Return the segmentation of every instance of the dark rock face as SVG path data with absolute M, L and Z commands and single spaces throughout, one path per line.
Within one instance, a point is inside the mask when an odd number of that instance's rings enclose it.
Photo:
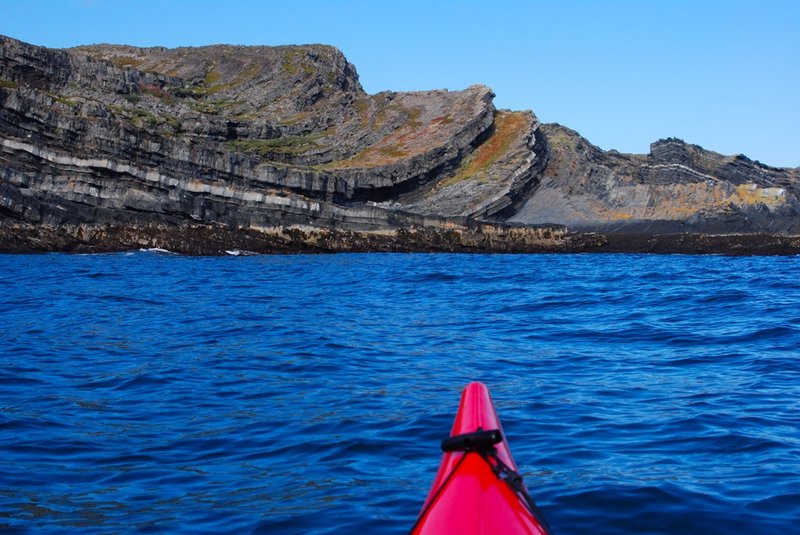
M 129 247 L 162 246 L 191 254 L 224 252 L 226 246 L 258 251 L 325 250 L 482 250 L 486 251 L 601 250 L 612 242 L 596 233 L 739 233 L 798 234 L 797 170 L 772 168 L 741 156 L 725 157 L 671 138 L 654 143 L 648 156 L 601 151 L 573 132 L 558 125 L 541 125 L 531 112 L 496 111 L 492 91 L 481 85 L 458 91 L 365 94 L 355 69 L 337 49 L 320 45 L 269 47 L 216 46 L 172 49 L 101 45 L 56 51 L 0 36 L 0 250 L 115 250 Z
M 582 252 L 596 250 L 607 243 L 601 235 L 569 233 L 565 228 L 535 227 L 520 227 L 473 222 L 468 225 L 403 226 L 382 232 L 358 231 L 330 228 L 275 227 L 270 229 L 236 229 L 217 225 L 185 224 L 175 225 L 153 224 L 123 225 L 61 225 L 57 227 L 25 224 L 0 224 L 0 241 L 7 252 L 40 252 L 61 251 L 89 253 L 155 248 L 188 255 L 202 255 L 286 253 L 367 252 L 480 252 L 515 253 Z
M 743 156 L 727 157 L 675 139 L 660 140 L 652 144 L 650 155 L 632 155 L 601 151 L 572 130 L 553 124 L 540 129 L 548 144 L 548 163 L 541 175 L 538 189 L 509 220 L 525 224 L 542 224 L 557 222 L 575 230 L 587 230 L 606 233 L 694 233 L 717 234 L 760 233 L 787 235 L 800 234 L 798 190 L 798 170 L 773 168 L 750 160 Z

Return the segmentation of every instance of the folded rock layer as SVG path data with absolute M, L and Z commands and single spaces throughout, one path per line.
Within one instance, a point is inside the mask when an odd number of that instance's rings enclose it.
M 601 250 L 613 235 L 678 234 L 767 234 L 786 238 L 798 234 L 797 169 L 772 168 L 742 156 L 726 157 L 672 138 L 654 143 L 648 156 L 602 151 L 572 131 L 557 124 L 542 125 L 531 111 L 495 110 L 492 90 L 480 85 L 457 91 L 364 93 L 355 69 L 336 48 L 321 45 L 254 47 L 220 45 L 176 49 L 97 45 L 58 51 L 0 37 L 0 250 L 111 250 L 165 244 L 190 253 L 219 253 L 227 243 L 261 251 L 308 250 Z

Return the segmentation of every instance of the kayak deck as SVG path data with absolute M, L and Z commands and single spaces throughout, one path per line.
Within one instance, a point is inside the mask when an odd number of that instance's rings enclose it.
M 464 442 L 462 451 L 445 451 L 434 481 L 416 524 L 412 530 L 413 534 L 455 533 L 464 534 L 488 534 L 492 533 L 546 535 L 548 531 L 520 479 L 515 487 L 504 480 L 519 477 L 487 387 L 478 381 L 465 386 L 451 432 L 451 443 Z M 500 440 L 495 444 L 477 446 L 479 437 L 488 437 L 492 434 L 479 432 L 500 431 L 491 441 Z M 474 437 L 459 437 L 475 433 Z

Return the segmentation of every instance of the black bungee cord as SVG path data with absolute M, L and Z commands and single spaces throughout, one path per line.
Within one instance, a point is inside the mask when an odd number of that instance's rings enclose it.
M 516 494 L 522 498 L 529 512 L 544 530 L 546 535 L 552 535 L 552 531 L 543 514 L 525 487 L 522 476 L 510 467 L 499 457 L 495 445 L 503 441 L 502 434 L 499 429 L 491 430 L 480 430 L 449 437 L 442 441 L 441 446 L 442 451 L 446 453 L 455 452 L 465 452 L 456 465 L 432 496 L 418 517 L 410 532 L 413 533 L 436 499 L 458 469 L 468 454 L 474 452 L 487 462 L 495 476 L 502 481 Z

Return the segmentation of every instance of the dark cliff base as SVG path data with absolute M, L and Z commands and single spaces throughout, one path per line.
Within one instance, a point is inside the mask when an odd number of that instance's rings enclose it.
M 662 234 L 658 235 L 570 233 L 552 237 L 546 229 L 508 228 L 491 226 L 474 229 L 448 229 L 432 228 L 402 229 L 391 232 L 360 232 L 331 229 L 276 228 L 267 230 L 233 229 L 203 225 L 149 225 L 137 227 L 97 226 L 78 226 L 46 227 L 38 225 L 12 224 L 0 226 L 0 253 L 43 253 L 50 252 L 93 253 L 116 252 L 153 248 L 162 249 L 185 255 L 272 254 L 358 252 L 555 253 L 628 253 L 758 255 L 800 255 L 800 238 L 759 234 L 721 235 L 686 234 Z
M 681 254 L 717 254 L 733 256 L 758 255 L 791 255 L 800 254 L 800 237 L 783 236 L 764 234 L 728 234 L 720 235 L 684 233 L 680 234 L 611 234 L 603 236 L 606 243 L 593 251 L 601 252 L 618 253 L 622 252 L 631 253 Z
M 474 227 L 406 228 L 388 231 L 362 232 L 349 230 L 290 227 L 278 227 L 262 230 L 229 228 L 205 225 L 143 225 L 134 227 L 71 225 L 56 227 L 25 224 L 0 225 L 0 253 L 31 253 L 54 252 L 89 253 L 114 252 L 156 248 L 187 255 L 265 254 L 360 252 L 472 252 L 519 253 L 580 252 L 597 249 L 604 242 L 601 236 L 593 234 L 575 234 L 547 228 L 510 227 L 481 224 Z

